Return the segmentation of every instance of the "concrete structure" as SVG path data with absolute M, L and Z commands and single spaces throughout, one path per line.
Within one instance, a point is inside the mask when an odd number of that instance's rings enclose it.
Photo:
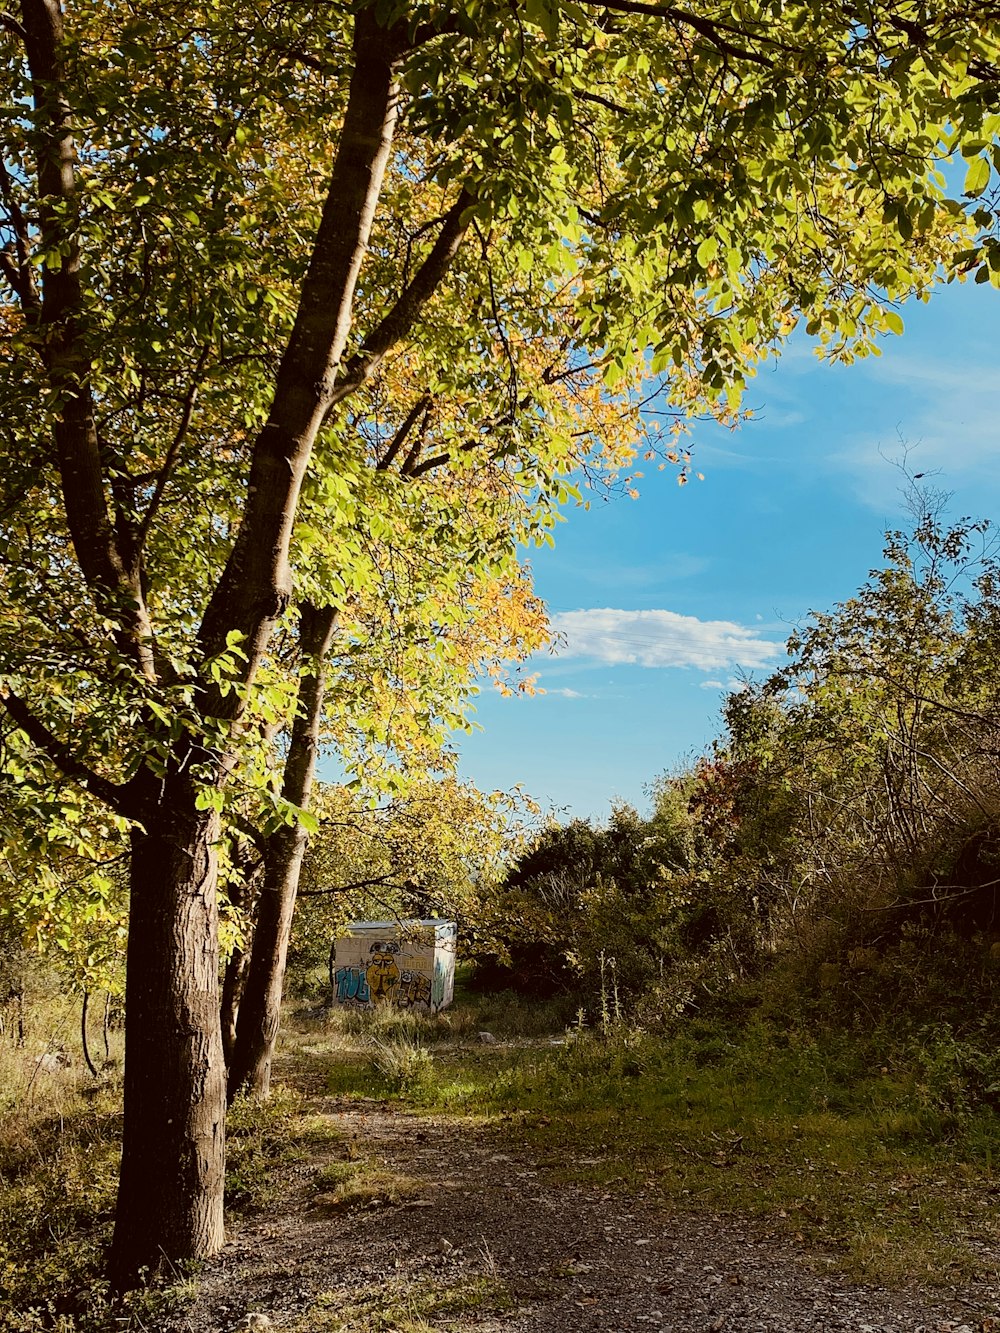
M 451 1003 L 453 996 L 457 927 L 455 922 L 427 920 L 402 922 L 353 922 L 347 927 L 348 933 L 335 941 L 333 1003 L 369 1009 L 379 1002 L 436 1012 Z

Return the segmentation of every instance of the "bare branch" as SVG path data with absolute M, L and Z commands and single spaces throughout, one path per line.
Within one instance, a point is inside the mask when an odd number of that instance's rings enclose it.
M 201 378 L 210 348 L 207 342 L 203 347 L 198 359 L 192 379 L 183 401 L 180 421 L 157 478 L 153 494 L 136 534 L 136 544 L 141 549 L 147 537 L 153 520 L 159 508 L 166 485 L 191 422 Z
M 646 3 L 641 0 L 581 0 L 586 4 L 605 10 L 666 18 L 692 29 L 708 40 L 720 53 L 771 69 L 774 63 L 770 58 L 760 53 L 735 44 L 721 34 L 725 32 L 744 39 L 752 36 L 776 48 L 789 49 L 782 42 L 757 34 L 750 34 L 738 26 L 706 19 L 670 5 Z
M 387 471 L 400 451 L 414 425 L 421 414 L 425 414 L 430 405 L 431 400 L 430 395 L 425 393 L 419 397 L 398 429 L 386 451 L 376 464 L 376 471 Z

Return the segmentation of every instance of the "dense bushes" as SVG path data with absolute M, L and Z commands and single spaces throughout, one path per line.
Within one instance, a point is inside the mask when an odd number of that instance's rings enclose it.
M 659 1022 L 679 1013 L 749 1004 L 775 1016 L 867 1028 L 888 1021 L 909 1031 L 942 1020 L 975 1042 L 997 1026 L 991 1001 L 1000 972 L 1000 574 L 988 525 L 965 522 L 949 529 L 925 512 L 911 534 L 888 533 L 884 560 L 857 595 L 814 619 L 789 642 L 790 664 L 779 676 L 731 694 L 724 708 L 724 734 L 690 770 L 655 782 L 649 818 L 619 808 L 605 829 L 581 821 L 547 830 L 508 874 L 497 910 L 510 924 L 505 954 L 480 960 L 481 977 L 540 992 L 573 991 L 592 1012 L 611 984 L 632 1013 Z

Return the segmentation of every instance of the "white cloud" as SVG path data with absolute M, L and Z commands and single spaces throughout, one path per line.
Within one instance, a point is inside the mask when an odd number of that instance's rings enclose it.
M 556 641 L 555 651 L 558 658 L 585 657 L 604 663 L 638 665 L 651 668 L 693 667 L 706 671 L 738 667 L 752 669 L 766 666 L 783 651 L 783 645 L 760 638 L 759 631 L 728 620 L 707 621 L 667 610 L 626 610 L 605 608 L 556 613 L 549 618 Z
M 569 688 L 546 688 L 545 693 L 569 699 L 579 699 L 587 697 L 579 692 Z
M 711 679 L 700 682 L 699 688 L 706 689 L 720 690 L 724 688 L 723 684 L 724 683 L 718 680 Z

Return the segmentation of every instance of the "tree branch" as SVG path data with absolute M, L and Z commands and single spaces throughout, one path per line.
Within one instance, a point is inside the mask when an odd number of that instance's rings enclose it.
M 136 534 L 136 544 L 141 549 L 144 545 L 153 520 L 158 510 L 170 474 L 191 422 L 201 377 L 211 345 L 205 343 L 199 356 L 191 382 L 183 401 L 179 424 L 167 452 L 163 465 L 158 474 L 154 491 Z
M 323 889 L 299 890 L 298 897 L 328 896 L 334 894 L 347 892 L 355 889 L 391 885 L 395 887 L 403 887 L 394 876 L 394 872 L 390 872 L 381 876 L 350 882 L 330 888 Z
M 11 286 L 21 301 L 29 325 L 37 321 L 41 308 L 41 299 L 39 295 L 30 256 L 30 234 L 27 220 L 16 197 L 13 180 L 5 163 L 0 157 L 0 196 L 8 213 L 15 240 L 15 253 L 3 252 L 0 261 Z
M 443 453 L 428 458 L 418 465 L 412 467 L 404 473 L 409 479 L 414 479 L 447 463 L 452 457 L 454 453 Z M 469 440 L 459 446 L 459 452 L 467 453 L 483 446 L 485 439 Z
M 723 31 L 745 39 L 752 35 L 772 46 L 781 49 L 790 49 L 779 41 L 755 34 L 749 34 L 738 26 L 710 20 L 669 5 L 646 3 L 641 0 L 582 0 L 582 3 L 605 10 L 616 12 L 667 18 L 692 29 L 708 40 L 720 53 L 771 69 L 774 65 L 773 61 L 760 53 L 736 45 L 722 36 Z
M 24 702 L 8 686 L 0 686 L 0 703 L 17 726 L 39 750 L 52 760 L 64 775 L 75 780 L 88 791 L 123 816 L 133 818 L 126 789 L 102 777 L 77 756 L 67 744 L 54 735 L 30 710 Z
M 140 562 L 126 525 L 111 522 L 91 385 L 78 227 L 77 158 L 63 58 L 64 32 L 59 0 L 21 0 L 26 50 L 31 79 L 41 247 L 60 256 L 58 266 L 43 265 L 39 323 L 46 334 L 38 343 L 51 389 L 62 405 L 53 427 L 67 520 L 78 564 L 102 611 L 121 627 L 116 638 L 147 680 L 156 680 L 151 628 L 143 597 Z
M 340 362 L 348 338 L 356 288 L 393 143 L 399 107 L 399 69 L 408 41 L 404 24 L 383 25 L 373 6 L 364 6 L 356 14 L 353 41 L 354 64 L 344 119 L 326 198 L 301 296 L 295 323 L 279 368 L 269 416 L 254 445 L 243 517 L 230 556 L 208 604 L 199 633 L 201 652 L 209 659 L 223 649 L 230 631 L 241 631 L 247 660 L 245 678 L 253 676 L 276 621 L 292 599 L 289 551 L 301 486 L 316 437 L 332 405 Z M 205 704 L 216 716 L 234 716 L 240 709 L 238 690 L 224 697 L 210 691 Z
M 425 393 L 418 398 L 394 436 L 390 444 L 376 465 L 376 471 L 387 471 L 394 461 L 418 418 L 429 408 L 431 401 L 430 395 Z
M 464 186 L 455 202 L 445 215 L 435 243 L 421 266 L 382 321 L 367 336 L 361 350 L 348 361 L 336 385 L 331 400 L 331 408 L 346 398 L 364 384 L 379 365 L 387 352 L 408 333 L 451 265 L 468 229 L 469 219 L 464 216 L 474 201 L 471 192 Z
M 25 44 L 27 40 L 27 35 L 24 28 L 14 15 L 6 11 L 0 11 L 0 27 L 8 31 L 19 38 Z
M 267 853 L 267 840 L 264 834 L 247 818 L 241 815 L 234 815 L 231 820 L 234 830 L 240 834 L 252 844 L 262 858 Z
M 628 116 L 632 114 L 629 108 L 599 94 L 577 88 L 573 92 L 574 98 L 601 106 L 619 115 Z

